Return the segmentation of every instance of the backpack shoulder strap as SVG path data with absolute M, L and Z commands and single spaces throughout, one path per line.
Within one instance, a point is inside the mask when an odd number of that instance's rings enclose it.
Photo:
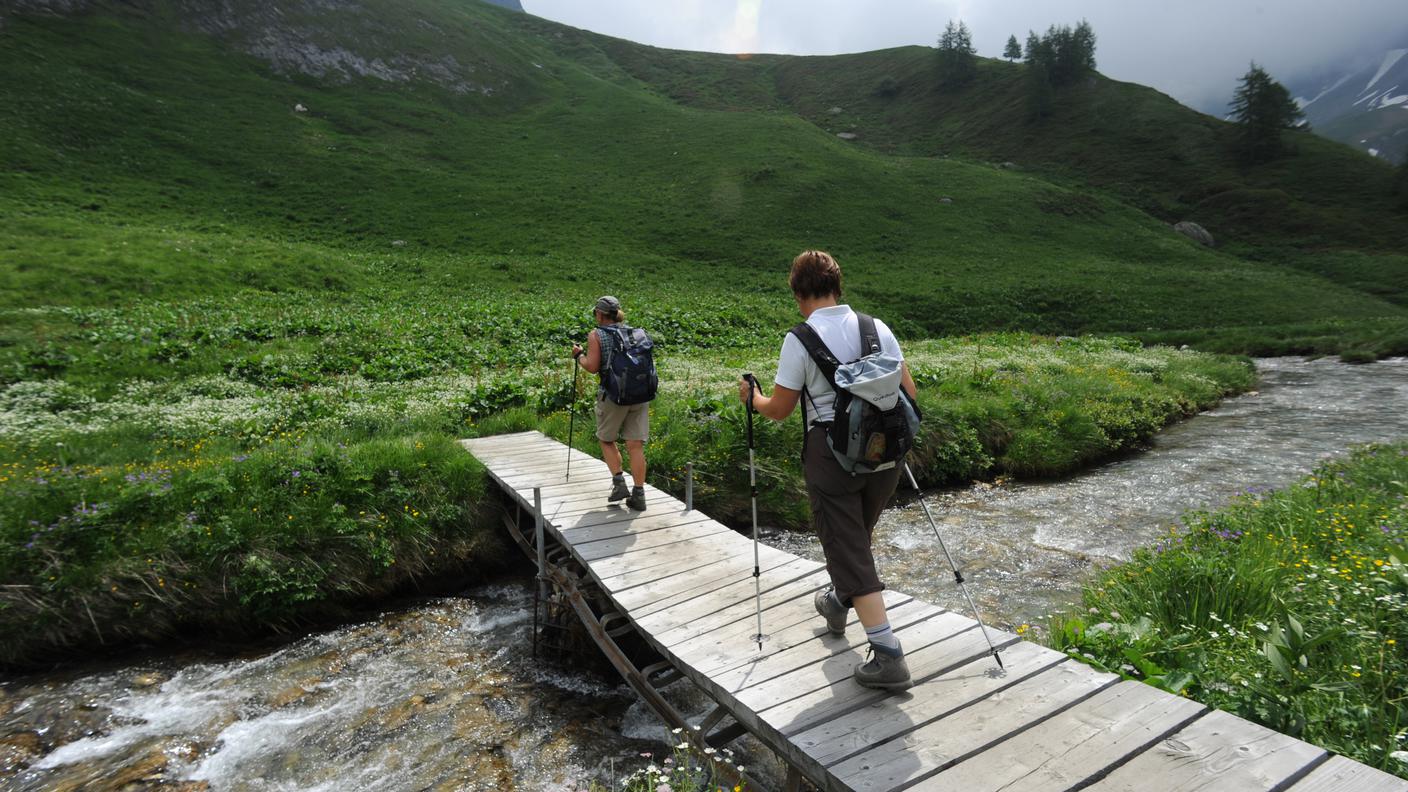
M 882 348 L 874 319 L 867 314 L 856 312 L 859 328 L 861 343 L 861 357 L 881 352 Z
M 827 381 L 832 383 L 834 389 L 836 369 L 841 365 L 839 361 L 824 343 L 814 329 L 804 321 L 793 327 L 789 332 L 798 338 Z

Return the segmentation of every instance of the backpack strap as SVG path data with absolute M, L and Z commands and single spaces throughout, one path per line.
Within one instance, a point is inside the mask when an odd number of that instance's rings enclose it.
M 601 351 L 601 362 L 598 372 L 601 393 L 606 393 L 608 379 L 610 375 L 610 363 L 614 355 L 622 351 L 624 344 L 618 327 L 614 325 L 598 325 L 596 330 Z
M 836 370 L 841 364 L 811 326 L 804 322 L 793 327 L 789 332 L 799 339 L 813 361 L 818 367 L 826 380 L 832 383 L 834 388 Z
M 861 340 L 861 358 L 872 354 L 876 354 L 882 351 L 880 340 L 874 319 L 866 314 L 856 312 Z
M 789 331 L 799 339 L 811 358 L 835 391 L 835 374 L 840 362 L 834 355 L 811 326 L 804 322 L 795 326 Z M 803 441 L 803 452 L 805 456 L 807 433 L 812 426 L 829 424 L 822 422 L 813 422 L 808 419 L 806 403 L 811 397 L 804 382 L 801 403 L 804 434 Z

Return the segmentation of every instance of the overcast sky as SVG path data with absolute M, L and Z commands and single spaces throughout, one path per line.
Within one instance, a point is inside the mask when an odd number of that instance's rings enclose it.
M 1356 53 L 1364 57 L 1394 46 L 1408 48 L 1408 4 L 1401 0 L 1191 0 L 911 0 L 521 0 L 528 12 L 578 27 L 657 46 L 705 51 L 825 54 L 863 51 L 908 44 L 933 45 L 948 19 L 963 19 L 971 29 L 980 55 L 997 57 L 1010 34 L 1024 42 L 1027 30 L 1043 31 L 1053 23 L 1070 24 L 1088 18 L 1098 35 L 1097 68 L 1108 77 L 1151 85 L 1200 110 L 1225 101 L 1252 59 L 1263 65 L 1277 78 L 1288 83 Z

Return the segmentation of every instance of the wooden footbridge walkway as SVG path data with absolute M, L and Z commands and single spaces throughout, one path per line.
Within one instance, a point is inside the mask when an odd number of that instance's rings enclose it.
M 667 685 L 690 682 L 718 704 L 692 736 L 716 748 L 748 732 L 772 749 L 790 767 L 789 788 L 804 779 L 823 790 L 1075 790 L 1159 792 L 1166 790 L 1291 790 L 1295 792 L 1408 792 L 1408 782 L 1195 702 L 1100 672 L 1057 652 L 989 627 L 990 639 L 1001 649 L 1007 671 L 998 672 L 975 620 L 891 590 L 885 593 L 892 623 L 904 645 L 916 686 L 901 695 L 869 690 L 854 683 L 851 669 L 864 659 L 865 634 L 854 620 L 844 637 L 831 636 L 813 609 L 812 596 L 829 581 L 821 564 L 770 548 L 761 548 L 763 624 L 768 641 L 756 648 L 752 541 L 659 490 L 647 486 L 648 510 L 640 514 L 605 502 L 610 476 L 603 462 L 533 432 L 463 441 L 519 507 L 516 527 L 536 521 L 543 539 L 514 535 L 538 558 L 557 599 L 569 603 L 624 678 L 674 727 L 687 724 L 658 691 Z M 638 669 L 619 646 L 641 640 L 662 659 Z

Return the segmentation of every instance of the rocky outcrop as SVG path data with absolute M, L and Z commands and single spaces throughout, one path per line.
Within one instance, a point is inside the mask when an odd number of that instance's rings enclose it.
M 277 4 L 250 2 L 246 0 L 176 0 L 175 7 L 184 28 L 223 39 L 235 48 L 268 62 L 275 73 L 304 75 L 339 83 L 368 78 L 391 83 L 428 82 L 460 94 L 496 95 L 508 87 L 509 81 L 489 63 L 470 63 L 463 53 L 402 52 L 391 48 L 386 42 L 397 40 L 396 28 L 401 25 L 429 25 L 428 21 L 390 17 L 383 8 L 356 0 L 286 0 Z M 0 0 L 0 16 L 9 12 L 65 14 L 79 13 L 93 5 L 92 0 Z M 503 0 L 493 4 L 523 11 L 518 0 Z
M 1190 221 L 1182 221 L 1172 227 L 1175 231 L 1188 237 L 1206 246 L 1211 247 L 1215 246 L 1215 239 L 1208 231 L 1198 224 Z

